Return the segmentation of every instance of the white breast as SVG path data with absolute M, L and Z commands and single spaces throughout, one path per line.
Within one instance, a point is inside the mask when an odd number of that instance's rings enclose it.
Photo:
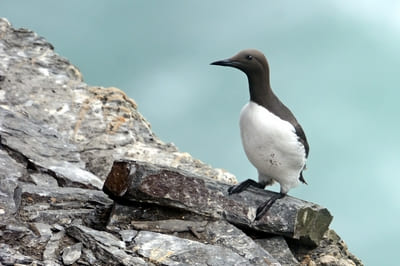
M 270 112 L 265 108 L 253 102 L 250 102 L 243 107 L 240 116 L 240 127 L 242 143 L 246 154 L 249 160 L 257 169 L 259 173 L 259 182 L 269 183 L 272 180 L 279 182 L 281 186 L 281 192 L 286 193 L 292 188 L 298 185 L 300 173 L 304 167 L 306 159 L 304 146 L 299 142 L 293 126 L 288 122 L 282 119 Z

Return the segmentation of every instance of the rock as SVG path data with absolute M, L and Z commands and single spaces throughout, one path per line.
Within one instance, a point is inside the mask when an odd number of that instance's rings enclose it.
M 57 232 L 64 231 L 64 227 L 56 223 L 57 224 L 53 224 L 51 229 L 53 230 L 51 231 Z
M 25 264 L 25 265 L 33 263 L 34 261 L 31 257 L 23 255 L 19 251 L 15 250 L 8 245 L 6 244 L 0 243 L 0 261 L 1 265 L 14 265 L 18 263 L 21 264 Z
M 179 212 L 170 211 L 172 219 L 166 220 L 164 216 L 151 215 L 152 218 L 162 218 L 154 221 L 139 221 L 144 217 L 149 217 L 142 214 L 147 212 L 142 209 L 116 204 L 113 208 L 108 226 L 106 226 L 121 234 L 122 231 L 131 231 L 131 228 L 138 230 L 145 230 L 172 234 L 175 236 L 192 240 L 209 245 L 217 245 L 226 248 L 243 257 L 250 263 L 257 265 L 273 265 L 278 262 L 266 251 L 255 243 L 251 238 L 234 226 L 224 221 L 215 221 L 209 220 L 195 221 L 199 219 L 197 216 L 182 216 Z M 119 231 L 119 228 L 125 228 L 125 230 Z M 185 219 L 196 219 L 194 221 Z M 176 219 L 180 216 L 181 220 Z
M 20 157 L 24 157 L 29 158 L 30 167 L 35 169 L 40 173 L 47 173 L 56 179 L 60 184 L 64 185 L 91 188 L 101 188 L 103 183 L 98 177 L 87 171 L 80 168 L 75 162 L 79 161 L 77 151 L 77 147 L 67 142 L 53 129 L 46 126 L 36 124 L 23 117 L 18 116 L 0 107 L 0 120 L 2 120 L 1 131 L 2 135 L 1 142 L 8 149 L 14 151 L 18 151 Z M 22 127 L 26 130 L 21 130 Z
M 296 255 L 296 257 L 300 263 L 306 265 L 310 263 L 317 265 L 336 265 L 340 266 L 349 265 L 363 265 L 359 259 L 349 252 L 347 246 L 339 236 L 333 230 L 329 230 L 324 234 L 323 238 L 318 247 L 310 249 L 304 246 L 297 245 L 297 243 L 288 243 L 291 248 Z
M 329 266 L 338 265 L 338 261 L 334 256 L 330 255 L 325 255 L 319 258 L 319 264 L 322 266 Z
M 178 219 L 186 221 L 201 221 L 205 218 L 200 216 L 184 210 L 181 210 L 164 206 L 160 206 L 152 204 L 138 203 L 133 203 L 129 205 L 123 205 L 116 202 L 113 207 L 110 214 L 108 222 L 107 227 L 116 227 L 122 229 L 132 229 L 131 223 L 137 221 L 156 221 L 169 220 L 173 219 L 178 220 Z
M 278 265 L 279 263 L 265 250 L 258 245 L 249 237 L 232 225 L 223 221 L 203 221 L 199 222 L 182 220 L 170 219 L 172 220 L 146 221 L 133 221 L 129 224 L 134 228 L 140 230 L 148 230 L 154 232 L 159 232 L 177 235 L 176 233 L 188 232 L 194 235 L 190 238 L 197 240 L 196 241 L 228 249 L 248 260 L 247 263 L 255 265 Z M 186 236 L 183 234 L 178 234 L 178 236 Z M 188 260 L 194 260 L 188 257 L 187 257 Z M 131 230 L 123 230 L 127 232 Z M 137 243 L 136 238 L 134 243 Z
M 126 246 L 124 242 L 119 240 L 113 235 L 107 232 L 100 231 L 89 228 L 85 226 L 79 225 L 73 225 L 67 228 L 67 233 L 74 238 L 84 243 L 86 247 L 94 246 L 98 244 L 109 247 L 112 246 L 121 249 L 125 249 Z
M 282 265 L 295 265 L 299 264 L 299 263 L 291 251 L 284 237 L 280 236 L 276 236 L 274 237 L 259 239 L 254 240 L 262 247 L 267 251 Z
M 184 264 L 207 265 L 277 265 L 291 261 L 296 264 L 293 256 L 303 265 L 319 265 L 331 261 L 340 265 L 362 265 L 361 261 L 351 254 L 343 241 L 331 229 L 324 234 L 331 218 L 327 210 L 315 204 L 288 197 L 274 205 L 269 215 L 257 223 L 253 221 L 256 206 L 270 196 L 272 192 L 251 189 L 238 195 L 227 196 L 227 186 L 236 183 L 235 177 L 226 171 L 213 168 L 179 150 L 173 144 L 163 143 L 152 131 L 150 125 L 139 112 L 136 103 L 117 88 L 102 88 L 85 84 L 79 70 L 66 59 L 55 53 L 52 45 L 30 30 L 13 28 L 7 19 L 0 19 L 0 265 L 180 265 Z M 106 187 L 113 199 L 101 191 L 108 175 Z M 136 167 L 132 174 L 126 163 Z M 281 250 L 271 249 L 271 245 L 278 245 Z
M 44 265 L 47 266 L 61 266 L 61 264 L 55 261 L 44 261 Z
M 186 232 L 193 230 L 200 231 L 204 231 L 206 224 L 207 226 L 207 221 L 198 221 L 200 222 L 172 219 L 167 220 L 147 221 L 132 221 L 131 226 L 137 230 L 145 230 L 149 231 L 165 233 Z
M 188 210 L 200 215 L 226 220 L 234 224 L 255 230 L 287 236 L 300 240 L 308 244 L 318 245 L 323 235 L 327 231 L 332 218 L 328 210 L 318 205 L 288 196 L 276 202 L 265 216 L 260 221 L 254 222 L 256 210 L 259 204 L 272 196 L 273 192 L 250 189 L 242 193 L 230 196 L 227 191 L 229 186 L 223 183 L 218 183 L 213 180 L 199 177 L 189 173 L 144 162 L 126 161 L 116 161 L 105 182 L 103 190 L 115 200 L 124 201 L 133 201 L 153 203 L 159 205 Z
M 82 243 L 77 243 L 77 244 L 70 246 L 64 248 L 63 251 L 62 259 L 64 264 L 66 265 L 70 265 L 74 263 L 81 257 L 82 251 Z
M 41 173 L 33 173 L 29 175 L 29 176 L 31 180 L 35 185 L 40 186 L 54 187 L 58 187 L 58 185 L 57 180 L 53 177 L 47 174 Z
M 124 251 L 126 247 L 125 243 L 119 240 L 113 235 L 107 232 L 95 230 L 84 226 L 78 225 L 72 225 L 67 229 L 67 233 L 71 236 L 80 241 L 84 244 L 86 248 L 91 249 L 95 253 L 97 258 L 101 260 L 104 265 L 147 265 L 147 263 L 142 259 L 138 257 L 132 256 Z
M 339 264 L 341 266 L 356 266 L 356 264 L 353 260 L 349 259 L 340 258 L 339 261 L 338 265 Z
M 24 29 L 14 29 L 6 19 L 0 19 L 0 75 L 4 77 L 1 82 L 0 107 L 9 110 L 14 117 L 18 114 L 27 117 L 28 124 L 23 125 L 15 118 L 0 127 L 13 133 L 11 135 L 2 133 L 2 137 L 6 138 L 4 145 L 12 149 L 17 149 L 36 164 L 48 169 L 61 166 L 65 171 L 71 166 L 93 174 L 100 179 L 104 180 L 115 159 L 122 158 L 152 162 L 193 172 L 229 183 L 236 183 L 233 175 L 225 171 L 213 168 L 193 158 L 189 154 L 181 152 L 172 144 L 167 144 L 158 139 L 151 130 L 150 125 L 137 110 L 137 104 L 117 88 L 90 87 L 82 81 L 82 75 L 77 68 L 68 61 L 55 53 L 52 45 L 32 31 Z M 63 172 L 64 177 L 70 176 Z M 73 174 L 73 178 L 80 177 Z M 98 185 L 97 181 L 92 185 Z
M 50 239 L 47 243 L 45 249 L 43 253 L 43 260 L 48 262 L 53 261 L 53 262 L 57 259 L 60 243 L 65 234 L 65 233 L 63 230 L 52 235 Z
M 75 218 L 84 219 L 86 223 L 95 226 L 106 222 L 108 211 L 112 207 L 112 202 L 105 194 L 100 191 L 86 189 L 67 187 L 59 187 L 49 190 L 45 190 L 41 187 L 34 185 L 26 185 L 19 186 L 16 190 L 14 197 L 19 207 L 18 213 L 23 219 L 34 222 L 46 222 L 52 224 L 56 223 L 67 224 L 71 223 Z M 103 215 L 104 219 L 100 219 Z
M 209 222 L 205 229 L 206 233 L 206 238 L 207 242 L 216 245 L 222 246 L 229 249 L 242 256 L 248 260 L 250 264 L 255 265 L 280 265 L 276 258 L 269 253 L 269 252 L 240 230 L 234 226 L 224 221 Z
M 138 231 L 134 230 L 122 230 L 117 233 L 119 233 L 121 237 L 124 242 L 131 242 L 136 235 L 137 235 Z
M 36 234 L 40 236 L 41 240 L 41 241 L 46 242 L 51 238 L 52 234 L 51 227 L 49 224 L 41 223 L 33 223 L 32 222 L 31 227 Z
M 180 238 L 174 236 L 152 232 L 140 231 L 135 239 L 136 247 L 138 254 L 148 259 L 155 264 L 170 265 L 212 265 L 216 266 L 239 265 L 253 265 L 249 261 L 235 253 L 225 248 L 218 246 L 213 246 L 202 244 L 198 242 Z
M 0 210 L 2 210 L 0 214 L 0 220 L 13 214 L 17 211 L 13 197 L 15 188 L 18 186 L 18 179 L 27 174 L 26 165 L 12 158 L 8 154 L 4 149 L 0 149 L 0 165 L 1 169 L 0 174 Z
M 98 261 L 94 254 L 93 253 L 90 249 L 83 249 L 82 258 L 79 262 L 82 264 L 87 265 L 95 265 L 96 261 L 98 264 Z

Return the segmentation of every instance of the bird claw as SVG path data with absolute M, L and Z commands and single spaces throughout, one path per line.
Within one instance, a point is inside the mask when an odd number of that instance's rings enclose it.
M 270 209 L 277 199 L 283 198 L 286 195 L 281 193 L 280 193 L 276 195 L 275 195 L 263 203 L 258 207 L 256 211 L 256 215 L 255 220 L 257 221 L 261 219 L 266 212 Z
M 228 191 L 229 195 L 235 194 L 236 193 L 240 193 L 242 190 L 241 191 L 239 185 L 235 185 L 228 188 Z
M 251 186 L 263 189 L 266 186 L 263 184 L 261 184 L 253 180 L 249 179 L 246 180 L 236 185 L 230 187 L 228 190 L 229 195 L 236 194 L 234 193 L 239 193 L 243 191 L 249 187 L 250 186 Z
M 261 210 L 260 211 L 258 207 L 257 210 L 255 220 L 256 221 L 260 220 L 263 215 L 264 215 L 265 211 Z
M 255 219 L 256 221 L 260 220 L 263 215 L 269 210 L 272 205 L 273 201 L 271 204 L 269 199 L 268 201 L 267 201 L 259 206 L 256 211 L 256 215 Z

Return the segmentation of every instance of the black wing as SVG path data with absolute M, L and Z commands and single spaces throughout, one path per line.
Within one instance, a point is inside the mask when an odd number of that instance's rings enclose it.
M 308 157 L 309 149 L 309 145 L 306 138 L 305 134 L 301 126 L 297 121 L 295 117 L 291 111 L 272 93 L 270 95 L 270 105 L 266 102 L 262 104 L 265 108 L 279 117 L 284 120 L 287 121 L 292 124 L 295 129 L 295 130 L 300 142 L 302 143 L 305 149 L 306 154 L 306 158 Z
M 272 93 L 270 94 L 271 100 L 274 104 L 267 105 L 266 101 L 263 105 L 265 107 L 270 111 L 282 119 L 292 124 L 295 129 L 295 132 L 298 137 L 299 140 L 302 144 L 304 146 L 306 158 L 308 157 L 309 151 L 309 145 L 306 138 L 304 131 L 301 126 L 297 121 L 295 117 L 291 111 Z M 303 170 L 307 167 L 305 165 L 304 167 L 300 174 L 299 179 L 303 183 L 307 184 L 302 174 Z
M 306 138 L 305 134 L 300 124 L 296 123 L 298 124 L 294 125 L 296 131 L 297 137 L 298 135 L 299 140 L 303 145 L 305 149 L 306 154 L 306 158 L 308 157 L 309 151 L 309 145 Z

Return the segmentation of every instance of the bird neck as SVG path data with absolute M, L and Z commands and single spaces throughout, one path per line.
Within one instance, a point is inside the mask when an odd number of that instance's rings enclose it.
M 269 100 L 270 99 L 274 97 L 272 90 L 270 86 L 269 75 L 267 74 L 261 74 L 260 76 L 259 72 L 257 75 L 248 75 L 249 88 L 250 92 L 250 100 L 254 102 L 267 108 L 268 108 L 268 104 Z

